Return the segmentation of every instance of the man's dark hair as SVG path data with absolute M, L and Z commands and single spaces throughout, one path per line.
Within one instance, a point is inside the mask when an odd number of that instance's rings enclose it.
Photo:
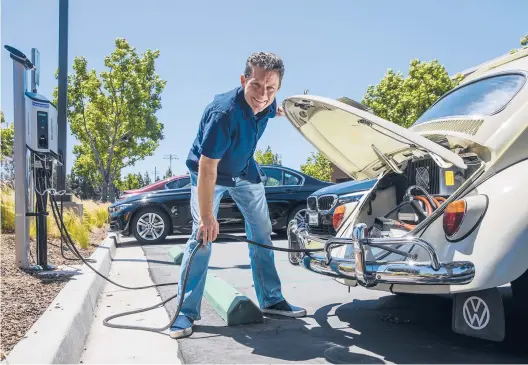
M 281 84 L 283 76 L 285 71 L 283 62 L 280 57 L 272 53 L 268 52 L 256 52 L 251 55 L 247 60 L 244 74 L 247 79 L 251 75 L 253 67 L 257 66 L 266 70 L 270 70 L 277 71 L 279 75 L 279 88 Z

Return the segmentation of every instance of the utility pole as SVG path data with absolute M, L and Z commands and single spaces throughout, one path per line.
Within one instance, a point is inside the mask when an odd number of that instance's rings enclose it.
M 67 153 L 67 74 L 68 68 L 67 64 L 68 58 L 68 0 L 59 0 L 59 36 L 58 69 L 58 103 L 57 108 L 58 148 L 58 152 L 61 156 L 62 165 L 58 174 L 57 185 L 58 191 L 66 190 Z M 62 195 L 61 200 L 62 203 Z
M 156 182 L 157 174 L 156 165 L 154 168 L 154 177 L 153 181 Z
M 169 168 L 171 173 L 171 177 L 173 176 L 172 169 L 172 160 L 175 159 L 175 160 L 180 159 L 176 156 L 178 155 L 169 154 L 162 157 L 165 159 L 169 159 Z

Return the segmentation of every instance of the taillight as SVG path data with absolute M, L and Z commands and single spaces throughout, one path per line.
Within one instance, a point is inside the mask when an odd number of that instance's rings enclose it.
M 465 200 L 459 200 L 449 204 L 444 212 L 443 217 L 443 227 L 444 231 L 447 236 L 452 236 L 457 232 L 460 227 L 466 212 L 466 204 Z
M 345 210 L 344 205 L 339 205 L 335 210 L 333 216 L 333 226 L 336 231 L 339 227 L 343 219 Z

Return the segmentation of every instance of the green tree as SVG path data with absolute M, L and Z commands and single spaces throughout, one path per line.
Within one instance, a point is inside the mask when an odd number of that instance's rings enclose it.
M 142 175 L 140 174 L 142 173 L 138 173 L 136 174 L 138 181 L 139 187 L 141 187 L 145 186 L 144 180 Z
M 165 173 L 163 177 L 163 179 L 165 179 L 173 176 L 170 167 L 169 167 Z
M 2 159 L 5 157 L 12 157 L 14 150 L 14 123 L 7 123 L 4 118 L 4 113 L 0 110 L 0 143 L 1 155 Z
M 138 178 L 138 174 L 132 173 L 128 173 L 123 180 L 121 184 L 119 184 L 119 189 L 122 190 L 129 190 L 141 188 L 140 183 Z
M 445 68 L 436 60 L 428 62 L 422 62 L 416 59 L 411 61 L 407 78 L 398 72 L 389 69 L 379 84 L 369 86 L 362 101 L 364 105 L 370 107 L 375 115 L 407 128 L 441 96 L 459 84 L 462 79 L 462 75 L 458 75 L 452 80 Z
M 158 121 L 154 113 L 161 108 L 161 94 L 167 84 L 155 72 L 155 62 L 159 55 L 159 51 L 147 50 L 141 57 L 136 51 L 124 38 L 117 38 L 115 42 L 116 49 L 104 60 L 106 70 L 97 75 L 95 70 L 88 70 L 86 57 L 76 57 L 73 62 L 73 74 L 68 76 L 68 117 L 71 131 L 80 142 L 73 149 L 78 174 L 88 177 L 95 171 L 97 175 L 95 179 L 102 187 L 101 197 L 103 201 L 113 200 L 114 189 L 110 189 L 122 169 L 152 154 L 163 137 L 163 124 Z M 53 94 L 57 101 L 57 88 Z
M 525 34 L 527 35 L 523 35 L 525 36 L 521 38 L 520 43 L 523 46 L 528 46 L 528 34 Z
M 143 176 L 144 186 L 150 185 L 152 183 L 148 171 L 145 171 L 144 178 Z
M 274 154 L 270 146 L 268 146 L 265 152 L 259 149 L 256 150 L 254 155 L 255 161 L 259 164 L 269 164 L 282 165 L 282 163 L 281 156 L 278 154 Z
M 301 172 L 318 179 L 325 181 L 331 181 L 331 176 L 333 169 L 330 161 L 320 152 L 314 153 L 312 152 L 311 156 L 308 157 L 306 163 L 301 166 Z
M 3 185 L 14 188 L 14 182 L 15 176 L 13 155 L 14 153 L 14 124 L 5 122 L 3 111 L 0 111 L 0 159 L 1 163 L 0 170 L 0 180 Z

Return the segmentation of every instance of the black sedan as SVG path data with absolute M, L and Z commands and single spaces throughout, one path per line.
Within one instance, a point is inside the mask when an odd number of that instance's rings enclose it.
M 119 232 L 124 236 L 134 235 L 139 242 L 146 243 L 157 243 L 163 241 L 167 235 L 192 233 L 193 220 L 190 208 L 191 188 L 170 189 L 135 195 L 123 200 L 118 201 L 109 206 L 109 217 L 110 231 Z M 306 199 L 314 192 L 333 183 L 319 180 L 295 170 L 280 165 L 261 165 L 260 167 L 264 175 L 264 183 L 273 231 L 278 234 L 286 234 L 288 223 L 293 219 L 304 220 L 306 209 Z M 221 201 L 217 217 L 221 232 L 245 232 L 245 219 L 227 190 Z

